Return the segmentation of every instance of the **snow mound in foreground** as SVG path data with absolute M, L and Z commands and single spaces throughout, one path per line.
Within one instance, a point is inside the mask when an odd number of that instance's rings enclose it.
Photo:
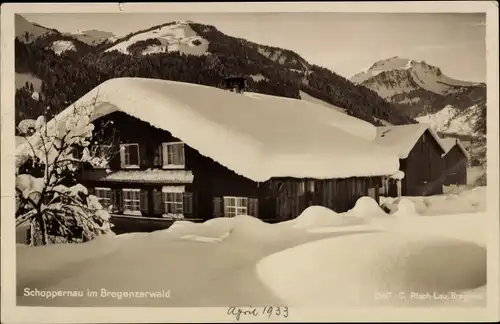
M 341 226 L 357 225 L 366 223 L 366 220 L 360 218 L 355 216 L 351 216 L 342 214 L 339 214 L 332 210 L 325 207 L 319 206 L 311 206 L 307 208 L 294 220 L 293 224 L 293 228 L 308 229 L 320 227 Z
M 485 212 L 487 207 L 486 203 L 487 191 L 486 187 L 475 187 L 477 188 L 468 189 L 448 188 L 448 194 L 423 197 L 407 197 L 399 198 L 381 197 L 381 205 L 392 214 L 397 212 L 401 208 L 401 204 L 409 204 L 409 201 L 413 202 L 416 213 L 423 215 L 442 215 L 479 212 Z
M 376 201 L 370 197 L 360 197 L 356 202 L 355 206 L 345 214 L 348 214 L 353 216 L 364 217 L 369 217 L 373 218 L 380 217 L 387 217 L 388 215 L 384 212 Z
M 150 234 L 153 237 L 180 239 L 208 243 L 215 243 L 221 241 L 227 237 L 234 226 L 234 218 L 227 218 L 221 217 L 208 220 L 202 223 L 196 223 L 188 221 L 176 221 L 168 229 L 156 231 Z
M 423 305 L 427 302 L 436 303 L 436 299 L 419 300 L 410 296 L 411 292 L 449 295 L 453 292 L 472 291 L 466 295 L 484 301 L 484 296 L 474 291 L 486 284 L 486 249 L 473 243 L 454 239 L 405 235 L 394 233 L 373 233 L 339 237 L 305 244 L 276 253 L 261 260 L 256 267 L 259 278 L 276 296 L 289 306 L 317 307 L 346 306 L 399 305 Z M 392 292 L 392 298 L 384 299 L 376 298 L 376 292 Z M 406 298 L 400 297 L 402 292 Z M 464 301 L 455 301 L 460 304 Z
M 399 217 L 419 216 L 419 214 L 416 209 L 414 202 L 409 199 L 403 198 L 399 202 L 397 211 L 393 214 L 394 216 Z
M 33 247 L 23 244 L 17 244 L 16 257 L 17 269 L 22 270 L 17 272 L 17 281 L 20 286 L 27 280 L 32 280 L 52 273 L 61 269 L 70 264 L 84 264 L 92 260 L 113 252 L 121 246 L 115 238 L 115 233 L 100 236 L 89 242 L 76 244 L 68 243 L 51 244 L 46 246 L 37 246 Z

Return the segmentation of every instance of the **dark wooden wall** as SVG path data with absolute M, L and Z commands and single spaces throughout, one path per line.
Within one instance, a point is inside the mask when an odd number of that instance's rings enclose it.
M 441 155 L 444 153 L 440 146 L 435 140 L 428 130 L 426 131 L 416 143 L 406 159 L 400 159 L 400 169 L 406 174 L 402 181 L 401 194 L 404 196 L 425 196 L 442 194 L 443 190 L 442 186 L 444 181 L 443 165 L 444 165 Z M 397 191 L 396 182 L 392 181 L 390 186 L 389 193 L 393 197 L 397 196 Z
M 259 218 L 268 221 L 278 221 L 290 219 L 296 217 L 306 208 L 311 205 L 321 205 L 332 209 L 338 212 L 343 212 L 352 208 L 359 197 L 367 196 L 369 187 L 377 202 L 382 178 L 375 177 L 319 180 L 314 180 L 314 192 L 309 192 L 307 183 L 304 194 L 299 194 L 298 186 L 301 181 L 310 181 L 310 179 L 280 178 L 258 183 L 237 174 L 210 158 L 202 155 L 195 149 L 185 145 L 185 170 L 191 170 L 194 176 L 193 184 L 187 186 L 185 190 L 193 193 L 193 217 L 202 220 L 206 220 L 214 217 L 214 197 L 232 196 L 254 198 L 259 198 Z M 164 142 L 175 142 L 179 140 L 166 131 L 157 129 L 146 123 L 120 112 L 116 112 L 101 118 L 96 124 L 96 132 L 100 130 L 100 122 L 113 121 L 112 127 L 108 126 L 104 132 L 105 136 L 116 135 L 115 144 L 122 143 L 139 143 L 141 170 L 153 168 L 154 148 Z M 139 188 L 148 190 L 161 189 L 161 184 L 136 184 L 113 183 L 105 185 L 88 179 L 84 182 L 89 186 L 104 186 L 114 188 Z M 111 161 L 111 168 L 116 170 L 120 168 L 119 154 Z
M 458 145 L 456 145 L 443 157 L 444 167 L 444 171 L 446 176 L 444 182 L 445 185 L 463 185 L 467 184 L 467 158 Z
M 274 213 L 279 221 L 285 221 L 297 217 L 303 210 L 312 205 L 318 205 L 326 207 L 338 212 L 344 212 L 354 207 L 355 203 L 360 197 L 369 195 L 369 189 L 372 188 L 373 198 L 379 203 L 379 188 L 381 181 L 381 177 L 353 177 L 344 179 L 329 179 L 325 180 L 303 179 L 288 178 L 272 179 L 269 183 L 270 190 L 267 192 L 271 195 L 267 197 L 263 200 L 268 202 L 267 208 L 262 212 L 271 211 L 274 204 Z M 305 191 L 299 191 L 300 183 L 305 181 Z
M 205 220 L 213 217 L 213 197 L 231 196 L 252 197 L 259 197 L 259 184 L 239 175 L 211 159 L 202 155 L 196 150 L 184 144 L 185 162 L 185 170 L 190 170 L 194 176 L 193 184 L 185 189 L 193 193 L 193 217 Z M 99 124 L 113 121 L 112 126 L 108 123 L 103 133 L 106 138 L 112 134 L 116 136 L 115 145 L 122 143 L 138 143 L 140 152 L 140 170 L 154 168 L 153 161 L 155 148 L 165 142 L 176 142 L 180 141 L 167 131 L 152 127 L 150 124 L 131 117 L 121 112 L 116 112 L 99 119 L 95 124 L 95 132 L 101 131 Z M 161 189 L 161 185 L 131 184 L 116 183 L 114 187 L 141 188 L 153 188 L 157 187 Z M 110 164 L 111 169 L 120 170 L 120 155 L 116 154 Z M 89 182 L 87 179 L 86 183 L 90 185 L 99 186 L 97 182 Z

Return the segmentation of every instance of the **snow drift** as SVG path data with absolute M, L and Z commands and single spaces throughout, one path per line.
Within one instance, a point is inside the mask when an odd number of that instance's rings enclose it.
M 133 233 L 115 236 L 109 235 L 83 244 L 62 244 L 39 247 L 17 246 L 17 286 L 51 290 L 73 290 L 144 291 L 171 290 L 171 297 L 166 299 L 122 299 L 86 297 L 81 298 L 49 299 L 25 297 L 19 287 L 17 300 L 19 305 L 44 306 L 141 306 L 200 307 L 236 305 L 278 305 L 322 307 L 345 307 L 387 305 L 415 306 L 484 305 L 486 277 L 486 248 L 485 227 L 486 213 L 425 217 L 374 217 L 381 211 L 371 198 L 362 198 L 350 212 L 339 214 L 320 206 L 310 206 L 295 220 L 270 225 L 250 216 L 239 216 L 232 218 L 217 218 L 201 223 L 178 221 L 168 229 L 150 233 Z M 383 300 L 377 293 L 392 293 L 392 297 Z M 453 293 L 464 298 L 446 300 Z M 313 233 L 318 229 L 340 230 Z M 436 293 L 436 297 L 425 297 L 427 292 Z M 411 292 L 422 293 L 412 297 Z
M 323 240 L 295 247 L 264 258 L 257 264 L 256 271 L 267 287 L 288 305 L 306 307 L 347 307 L 385 305 L 423 305 L 435 303 L 440 300 L 418 300 L 412 293 L 435 293 L 446 296 L 479 288 L 486 284 L 486 249 L 472 243 L 458 240 L 422 236 L 400 235 L 392 232 L 355 235 Z M 376 292 L 392 294 L 392 298 L 384 299 L 377 298 Z

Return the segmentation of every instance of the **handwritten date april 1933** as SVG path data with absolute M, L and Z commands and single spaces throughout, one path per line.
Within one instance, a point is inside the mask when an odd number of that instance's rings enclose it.
M 238 322 L 242 317 L 251 316 L 255 317 L 260 316 L 267 316 L 268 318 L 275 317 L 287 318 L 289 315 L 289 311 L 288 307 L 284 306 L 276 306 L 254 307 L 235 307 L 233 306 L 228 308 L 227 315 L 234 316 Z

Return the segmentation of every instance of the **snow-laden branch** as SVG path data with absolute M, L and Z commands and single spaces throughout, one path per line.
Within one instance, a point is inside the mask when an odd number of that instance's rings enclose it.
M 109 214 L 99 203 L 97 197 L 90 195 L 86 187 L 81 184 L 75 182 L 74 174 L 80 169 L 83 164 L 101 165 L 109 160 L 106 156 L 94 156 L 89 148 L 93 136 L 94 126 L 90 121 L 97 98 L 92 105 L 87 107 L 74 107 L 70 114 L 66 114 L 61 118 L 55 118 L 48 122 L 41 116 L 34 121 L 24 122 L 18 126 L 18 130 L 25 137 L 27 144 L 24 153 L 28 155 L 34 163 L 41 167 L 40 171 L 32 170 L 18 170 L 16 180 L 16 226 L 30 222 L 31 229 L 32 245 L 49 244 L 52 235 L 69 242 L 79 239 L 85 241 L 110 231 Z M 76 232 L 81 233 L 75 238 Z

